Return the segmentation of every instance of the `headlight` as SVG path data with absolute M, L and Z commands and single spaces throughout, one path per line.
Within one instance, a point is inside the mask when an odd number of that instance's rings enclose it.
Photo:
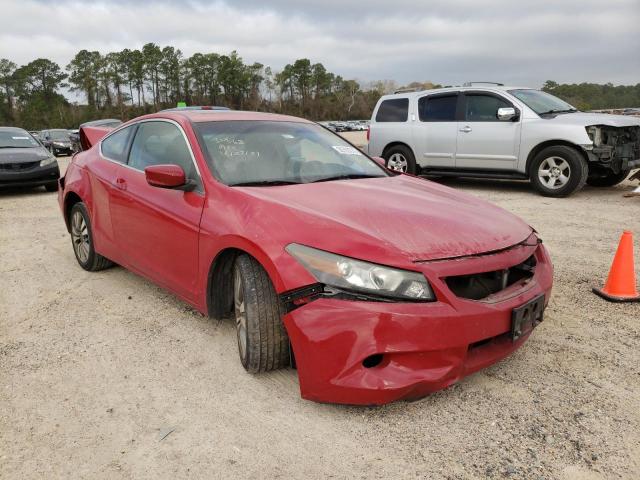
M 589 127 L 585 127 L 587 134 L 589 138 L 593 143 L 594 146 L 600 146 L 601 142 L 601 129 L 595 126 L 587 126 Z
M 43 167 L 49 165 L 55 162 L 57 158 L 53 157 L 49 157 L 42 160 L 41 159 L 40 166 Z
M 418 301 L 424 301 L 435 300 L 435 296 L 426 278 L 420 273 L 392 268 L 349 258 L 298 244 L 290 244 L 286 247 L 286 251 L 299 261 L 319 282 L 342 289 L 361 292 L 374 295 Z

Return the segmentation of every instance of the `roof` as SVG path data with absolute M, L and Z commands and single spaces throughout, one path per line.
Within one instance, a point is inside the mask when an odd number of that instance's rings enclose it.
M 0 131 L 27 131 L 23 129 L 18 127 L 0 127 Z
M 181 107 L 168 108 L 160 111 L 164 111 L 162 112 L 171 111 L 195 110 L 231 110 L 227 107 L 221 106 L 183 106 Z
M 302 118 L 286 115 L 259 112 L 228 110 L 175 110 L 173 111 L 164 111 L 142 117 L 143 118 L 167 118 L 171 119 L 186 118 L 194 123 L 217 121 L 274 121 L 306 123 L 314 123 L 310 121 Z

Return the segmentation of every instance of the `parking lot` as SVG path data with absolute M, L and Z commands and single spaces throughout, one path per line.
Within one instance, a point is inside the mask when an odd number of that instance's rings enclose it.
M 636 478 L 640 477 L 640 307 L 636 304 L 609 304 L 591 293 L 591 287 L 603 285 L 621 232 L 629 228 L 640 237 L 640 199 L 621 197 L 632 185 L 628 182 L 612 188 L 587 188 L 568 198 L 552 199 L 538 196 L 526 182 L 447 180 L 443 183 L 489 200 L 518 215 L 536 228 L 550 250 L 555 266 L 554 293 L 543 323 L 516 354 L 448 389 L 415 402 L 399 402 L 375 409 L 318 404 L 301 399 L 294 369 L 255 376 L 246 373 L 239 362 L 233 322 L 208 319 L 157 286 L 119 267 L 91 274 L 78 267 L 54 195 L 41 189 L 0 192 L 0 377 L 2 381 L 0 421 L 0 478 L 155 478 L 162 477 L 333 478 L 548 478 L 582 479 Z M 68 156 L 59 160 L 64 171 Z

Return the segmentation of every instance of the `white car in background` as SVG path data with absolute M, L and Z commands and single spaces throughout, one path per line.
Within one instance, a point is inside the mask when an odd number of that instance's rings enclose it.
M 422 91 L 399 92 L 381 97 L 374 109 L 368 134 L 368 154 L 385 158 L 389 169 L 415 174 L 512 179 L 528 179 L 542 195 L 559 197 L 567 196 L 583 187 L 585 183 L 594 186 L 612 186 L 624 180 L 632 169 L 640 166 L 640 117 L 579 112 L 576 108 L 554 96 L 539 90 L 482 82 L 482 84 L 468 83 L 463 86 Z

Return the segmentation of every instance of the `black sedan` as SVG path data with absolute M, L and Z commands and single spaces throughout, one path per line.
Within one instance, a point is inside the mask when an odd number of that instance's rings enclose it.
M 39 138 L 45 147 L 51 151 L 56 156 L 60 154 L 65 154 L 70 155 L 73 153 L 69 130 L 63 129 L 51 129 L 49 130 L 44 130 L 40 132 Z
M 60 175 L 59 167 L 55 157 L 25 130 L 11 127 L 0 127 L 0 187 L 43 186 L 49 191 L 56 191 L 58 179 Z

